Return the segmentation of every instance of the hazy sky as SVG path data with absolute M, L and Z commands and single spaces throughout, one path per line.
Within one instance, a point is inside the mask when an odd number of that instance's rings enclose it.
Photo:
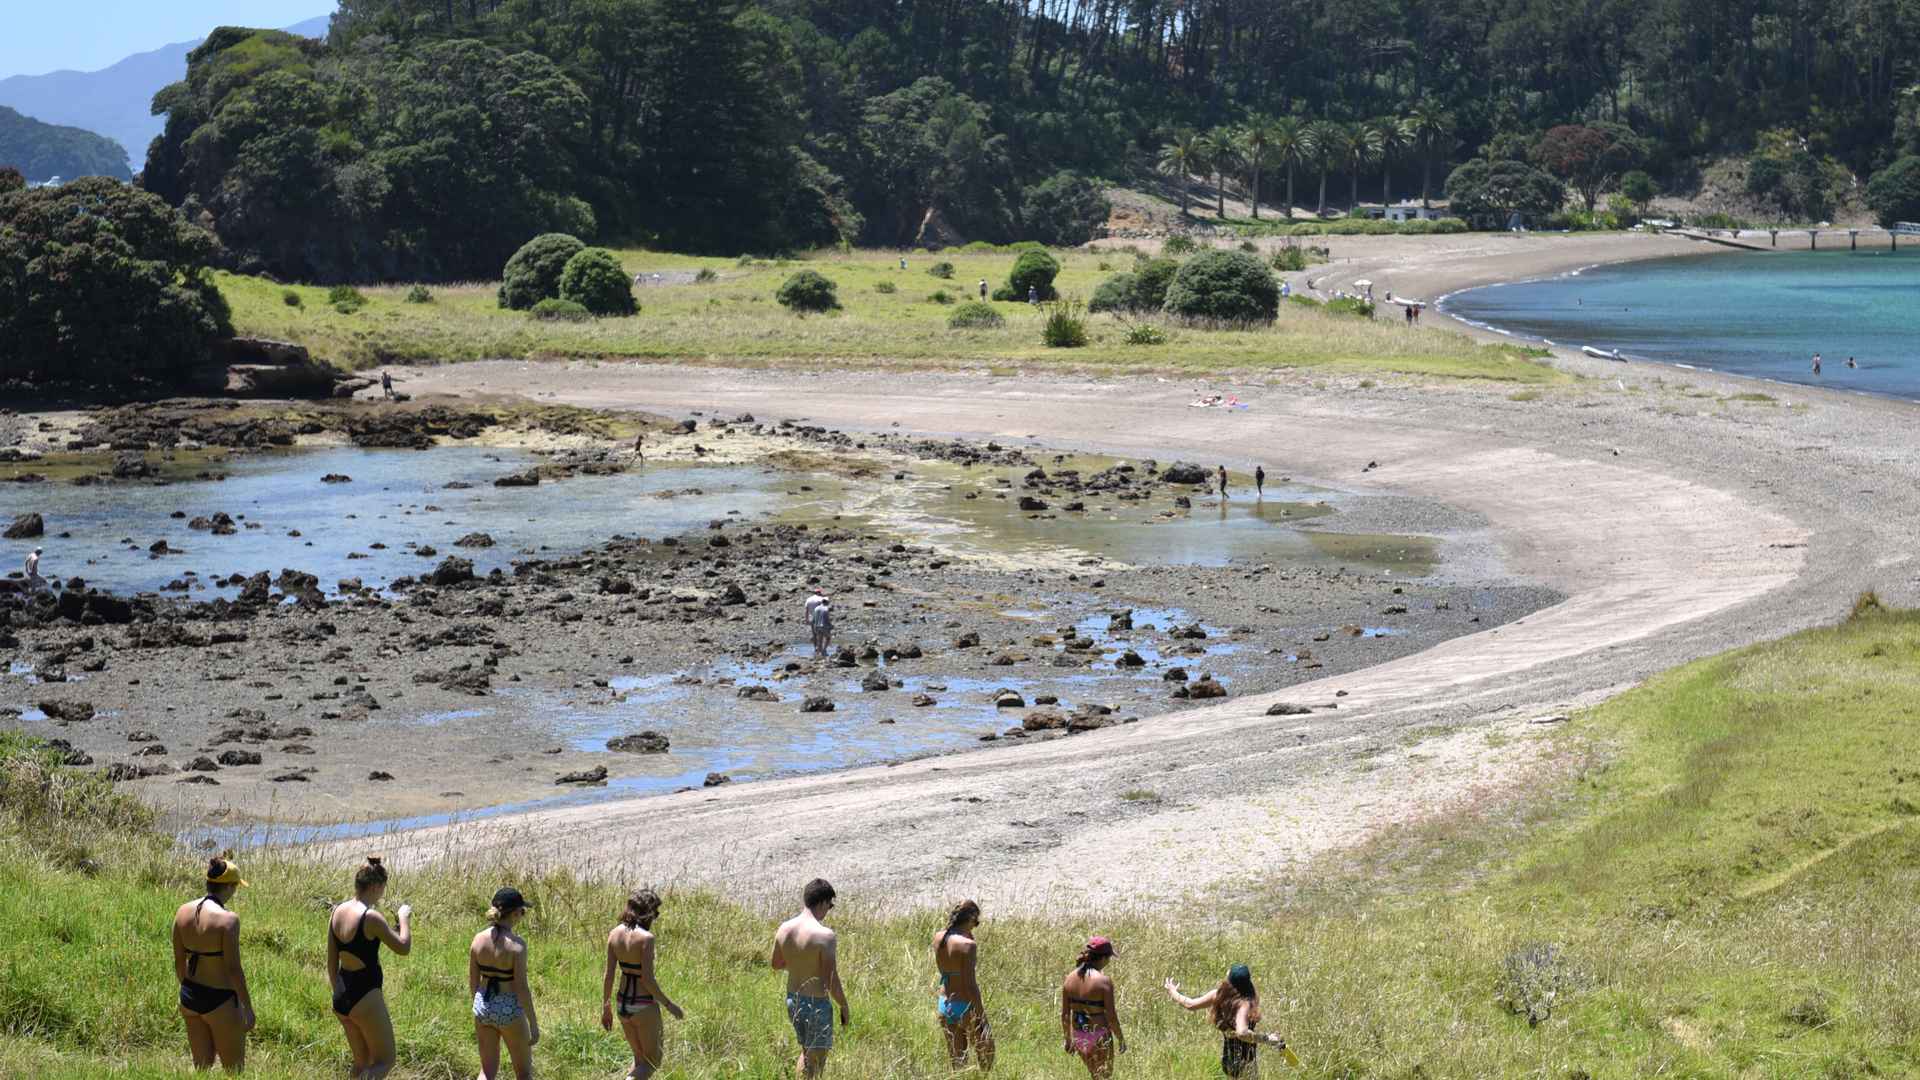
M 280 28 L 332 11 L 331 0 L 0 0 L 0 78 L 20 74 L 39 74 L 62 69 L 89 71 L 105 67 L 131 54 L 202 37 L 220 24 Z

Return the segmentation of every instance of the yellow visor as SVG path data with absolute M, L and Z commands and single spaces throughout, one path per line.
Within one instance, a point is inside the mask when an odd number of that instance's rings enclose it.
M 244 887 L 249 884 L 240 877 L 237 865 L 231 861 L 227 861 L 224 869 L 220 875 L 207 878 L 208 884 L 229 884 Z

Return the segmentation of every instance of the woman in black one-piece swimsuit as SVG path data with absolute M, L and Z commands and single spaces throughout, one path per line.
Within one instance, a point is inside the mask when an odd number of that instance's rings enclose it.
M 375 908 L 386 891 L 387 874 L 378 857 L 372 857 L 354 874 L 355 897 L 336 905 L 329 914 L 327 966 L 333 1009 L 345 1032 L 354 1063 L 350 1080 L 380 1080 L 393 1068 L 397 1055 L 394 1033 L 383 990 L 383 973 L 379 959 L 379 948 L 383 941 L 399 956 L 411 951 L 410 905 L 402 905 L 397 912 L 397 931 Z
M 213 858 L 208 863 L 204 896 L 177 909 L 171 928 L 176 976 L 180 984 L 179 1010 L 186 1027 L 191 1057 L 197 1070 L 211 1068 L 217 1058 L 226 1069 L 237 1072 L 243 1067 L 247 1036 L 256 1022 L 239 953 L 239 918 L 226 909 L 238 889 L 245 884 L 236 865 L 226 858 Z

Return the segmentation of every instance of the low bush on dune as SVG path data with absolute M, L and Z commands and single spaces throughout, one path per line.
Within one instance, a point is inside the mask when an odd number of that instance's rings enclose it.
M 1074 297 L 1045 303 L 1042 307 L 1045 317 L 1042 329 L 1042 343 L 1051 348 L 1079 348 L 1088 344 L 1089 337 L 1084 318 L 1084 305 Z
M 994 329 L 1004 325 L 1005 319 L 999 311 L 987 303 L 975 301 L 960 305 L 948 318 L 949 329 Z
M 1258 258 L 1238 251 L 1212 251 L 1195 257 L 1180 268 L 1168 290 L 1164 308 L 1168 314 L 1187 320 L 1225 324 L 1270 323 L 1277 315 L 1279 292 L 1273 274 Z
M 821 313 L 840 309 L 841 305 L 837 297 L 837 284 L 814 270 L 802 270 L 790 276 L 782 285 L 776 294 L 777 301 L 784 307 L 797 313 Z
M 592 319 L 592 313 L 582 305 L 573 301 L 556 298 L 549 298 L 538 302 L 531 308 L 529 315 L 536 320 L 551 322 L 584 322 Z

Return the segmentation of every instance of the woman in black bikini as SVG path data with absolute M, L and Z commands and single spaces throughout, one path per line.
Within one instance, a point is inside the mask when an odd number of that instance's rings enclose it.
M 1108 938 L 1096 936 L 1089 939 L 1079 956 L 1074 970 L 1067 975 L 1061 991 L 1061 1019 L 1065 1052 L 1078 1055 L 1096 1080 L 1104 1080 L 1112 1075 L 1114 1053 L 1126 1052 L 1126 1040 L 1120 1025 L 1114 983 L 1103 969 L 1117 954 Z
M 1259 1046 L 1264 1042 L 1291 1056 L 1277 1036 L 1260 1036 L 1254 1031 L 1261 1019 L 1258 997 L 1249 969 L 1244 965 L 1235 965 L 1217 987 L 1196 998 L 1184 996 L 1173 978 L 1166 979 L 1165 987 L 1171 999 L 1187 1010 L 1209 1009 L 1210 1020 L 1223 1037 L 1221 1065 L 1224 1074 L 1231 1078 L 1253 1078 L 1259 1075 L 1257 1055 Z
M 391 1019 L 383 993 L 383 976 L 378 953 L 383 940 L 399 956 L 411 951 L 410 905 L 402 905 L 397 912 L 397 931 L 374 907 L 384 895 L 388 876 L 378 857 L 370 857 L 354 876 L 355 896 L 333 907 L 329 917 L 327 949 L 327 972 L 334 1011 L 343 1026 L 354 1062 L 349 1080 L 380 1080 L 393 1068 L 397 1054 Z
M 180 906 L 172 922 L 172 942 L 176 975 L 180 985 L 179 1010 L 185 1022 L 191 1056 L 196 1069 L 210 1069 L 217 1058 L 228 1071 L 239 1072 L 244 1064 L 247 1034 L 253 1030 L 256 1021 L 239 953 L 239 918 L 226 909 L 237 890 L 245 884 L 235 863 L 223 857 L 208 860 L 204 898 Z
M 677 1020 L 685 1018 L 682 1009 L 670 999 L 658 983 L 655 962 L 655 940 L 651 928 L 661 909 L 660 899 L 650 888 L 631 892 L 617 926 L 610 932 L 607 943 L 607 960 L 603 984 L 602 1028 L 611 1032 L 615 1014 L 614 984 L 619 976 L 618 1015 L 623 1033 L 634 1055 L 634 1065 L 627 1075 L 628 1080 L 649 1080 L 661 1066 L 664 1056 L 663 1008 Z

